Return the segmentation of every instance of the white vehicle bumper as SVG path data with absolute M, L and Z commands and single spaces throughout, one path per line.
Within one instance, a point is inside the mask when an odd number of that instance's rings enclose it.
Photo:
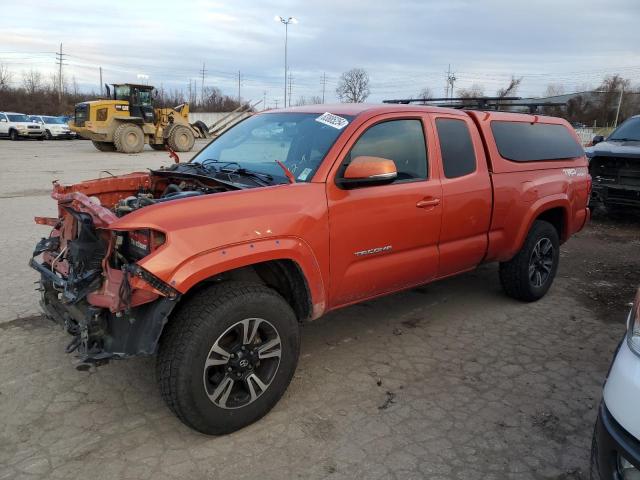
M 604 402 L 607 408 L 615 419 L 623 428 L 637 439 L 640 439 L 640 357 L 630 350 L 625 336 L 613 363 L 604 390 Z

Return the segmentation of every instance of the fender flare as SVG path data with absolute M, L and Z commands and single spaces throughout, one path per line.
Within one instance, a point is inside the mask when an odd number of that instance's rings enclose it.
M 169 277 L 168 283 L 182 294 L 186 293 L 194 286 L 202 281 L 228 271 L 269 261 L 280 260 L 291 260 L 297 264 L 306 280 L 311 298 L 313 319 L 317 318 L 324 313 L 326 306 L 326 293 L 320 267 L 311 247 L 302 239 L 295 237 L 273 238 L 245 242 L 229 245 L 204 252 L 188 259 L 179 264 Z
M 560 207 L 563 211 L 563 223 L 564 231 L 566 231 L 568 226 L 568 216 L 571 208 L 569 200 L 566 194 L 562 193 L 543 197 L 534 202 L 528 210 L 526 215 L 521 223 L 516 235 L 511 249 L 509 249 L 509 259 L 513 257 L 522 247 L 527 235 L 536 219 L 545 211 Z

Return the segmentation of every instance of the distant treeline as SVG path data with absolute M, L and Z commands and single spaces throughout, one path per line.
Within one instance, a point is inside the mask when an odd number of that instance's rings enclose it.
M 74 80 L 71 85 L 65 84 L 60 94 L 55 77 L 48 82 L 44 80 L 39 72 L 34 70 L 23 73 L 20 85 L 16 87 L 10 72 L 0 64 L 0 111 L 12 111 L 29 114 L 56 115 L 73 115 L 75 104 L 85 101 L 106 98 L 106 94 L 101 94 L 97 92 L 81 92 Z M 190 92 L 186 95 L 181 90 L 167 90 L 158 86 L 155 100 L 156 106 L 173 107 L 189 101 L 191 111 L 198 112 L 222 112 L 231 111 L 237 108 L 239 104 L 237 99 L 224 94 L 216 87 L 206 87 L 196 96 L 196 92 Z

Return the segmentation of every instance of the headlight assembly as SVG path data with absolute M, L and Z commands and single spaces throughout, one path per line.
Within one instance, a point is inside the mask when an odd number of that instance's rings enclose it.
M 640 289 L 639 289 L 629 314 L 628 323 L 628 334 L 627 332 L 628 345 L 633 352 L 640 356 Z

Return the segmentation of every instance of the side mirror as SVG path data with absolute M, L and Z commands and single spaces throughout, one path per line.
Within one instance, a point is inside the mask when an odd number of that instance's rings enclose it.
M 7 119 L 5 118 L 0 118 L 0 122 L 7 122 Z
M 592 145 L 596 145 L 596 144 L 601 142 L 604 141 L 604 136 L 600 135 L 595 135 L 597 136 L 594 136 L 592 141 Z
M 353 159 L 346 168 L 341 178 L 337 179 L 336 183 L 340 188 L 347 189 L 366 186 L 382 185 L 392 183 L 397 177 L 397 170 L 395 164 L 392 160 L 384 158 L 371 156 L 358 156 Z

